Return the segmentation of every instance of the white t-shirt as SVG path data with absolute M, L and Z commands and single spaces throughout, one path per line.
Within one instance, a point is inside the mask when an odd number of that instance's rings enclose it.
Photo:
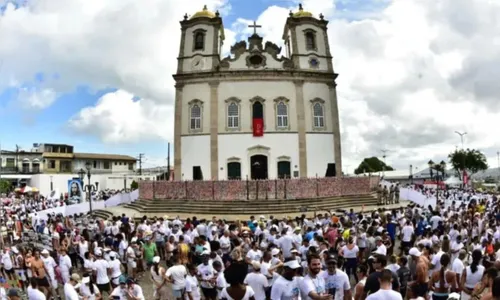
M 453 261 L 452 266 L 452 271 L 461 276 L 463 271 L 465 267 L 462 261 L 458 258 L 457 258 Z
M 177 290 L 181 290 L 185 288 L 186 286 L 186 281 L 187 271 L 185 266 L 178 264 L 180 265 L 175 265 L 169 268 L 166 272 L 166 276 L 168 277 L 172 277 L 173 282 L 172 287 L 172 289 Z
M 64 284 L 64 289 L 65 299 L 68 300 L 79 300 L 79 297 L 77 292 L 75 288 L 70 282 Z
M 30 285 L 27 289 L 27 293 L 28 297 L 29 300 L 46 300 L 46 295 L 45 297 L 44 293 L 37 289 L 33 289 Z
M 375 251 L 375 253 L 383 255 L 387 255 L 387 249 L 385 245 L 383 244 L 379 245 Z
M 264 298 L 257 298 L 253 296 L 255 295 L 255 294 L 253 290 L 250 286 L 246 286 L 246 289 L 245 294 L 241 300 L 248 300 L 251 298 L 249 297 L 253 297 L 256 299 L 266 299 Z M 226 288 L 225 287 L 222 291 L 221 295 L 221 299 L 234 300 L 227 292 Z
M 9 253 L 3 253 L 1 259 L 2 259 L 2 263 L 5 269 L 7 270 L 11 270 L 13 267 L 12 259 L 11 258 Z
M 365 299 L 370 300 L 402 300 L 402 298 L 401 294 L 395 291 L 391 290 L 383 290 L 381 289 L 376 292 L 372 294 L 371 294 Z
M 304 277 L 304 278 L 299 284 L 301 295 L 303 300 L 312 300 L 312 298 L 308 296 L 312 291 L 319 295 L 320 294 L 326 294 L 326 283 L 324 277 L 323 272 L 321 272 L 314 278 L 312 278 L 309 274 Z
M 111 296 L 119 296 L 121 300 L 127 300 L 129 291 L 132 295 L 140 300 L 145 300 L 142 288 L 138 285 L 136 284 L 135 283 L 131 289 L 127 288 L 123 289 L 119 286 L 115 288 L 111 294 Z
M 214 269 L 211 264 L 206 265 L 204 264 L 200 264 L 197 268 L 198 274 L 201 276 L 202 280 L 208 280 L 212 279 L 215 275 L 216 273 Z M 201 285 L 202 288 L 214 288 L 213 284 L 210 284 L 212 283 L 206 281 L 202 281 L 200 285 Z
M 277 245 L 282 249 L 284 258 L 287 258 L 291 256 L 291 251 L 293 248 L 294 241 L 293 236 L 287 234 L 279 238 L 277 242 Z
M 281 276 L 279 276 L 275 281 L 272 286 L 271 293 L 271 300 L 296 300 L 300 299 L 300 291 L 298 281 L 299 277 L 295 277 L 292 281 L 290 281 Z
M 327 272 L 322 273 L 325 283 L 326 291 L 328 294 L 331 289 L 335 289 L 335 295 L 334 299 L 344 299 L 344 291 L 348 291 L 351 287 L 350 284 L 349 279 L 346 273 L 341 270 L 336 269 L 335 274 L 331 275 Z
M 255 294 L 255 299 L 264 299 L 266 298 L 265 293 L 265 288 L 269 286 L 269 283 L 267 279 L 263 274 L 259 273 L 252 272 L 252 273 L 247 274 L 244 283 L 250 286 L 253 290 Z
M 107 270 L 110 268 L 109 264 L 106 260 L 102 259 L 99 259 L 94 262 L 93 266 L 93 270 L 96 271 L 96 283 L 99 284 L 106 284 L 110 281 L 107 274 Z
M 187 275 L 186 280 L 186 291 L 185 300 L 190 300 L 188 293 L 190 293 L 193 299 L 194 300 L 201 300 L 201 295 L 197 278 L 195 276 Z
M 246 256 L 246 258 L 250 259 L 251 262 L 255 261 L 260 262 L 261 259 L 263 255 L 261 250 L 256 250 L 250 249 L 252 250 L 249 250 Z
M 344 258 L 356 258 L 359 251 L 359 247 L 357 246 L 355 246 L 351 249 L 348 248 L 346 244 L 345 246 L 342 247 L 343 255 L 344 253 Z
M 403 236 L 402 237 L 402 241 L 405 242 L 410 242 L 413 234 L 414 234 L 414 230 L 413 226 L 407 225 L 402 228 L 401 232 Z

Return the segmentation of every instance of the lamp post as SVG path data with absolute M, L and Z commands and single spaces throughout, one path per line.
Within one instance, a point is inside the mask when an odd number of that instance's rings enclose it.
M 444 183 L 445 178 L 445 174 L 446 164 L 443 160 L 440 163 L 440 167 L 442 175 L 441 178 L 441 179 Z
M 122 175 L 124 176 L 124 190 L 128 189 L 127 188 L 127 179 L 126 174 Z
M 92 184 L 91 183 L 91 173 L 92 165 L 88 160 L 85 165 L 87 175 L 88 183 L 89 184 L 85 185 L 85 189 L 88 195 L 89 207 L 90 216 L 92 216 L 93 211 L 92 208 L 92 192 L 96 192 L 97 190 L 97 186 Z M 85 171 L 81 170 L 82 171 L 85 173 Z
M 50 176 L 50 190 L 52 193 L 53 189 L 53 176 Z

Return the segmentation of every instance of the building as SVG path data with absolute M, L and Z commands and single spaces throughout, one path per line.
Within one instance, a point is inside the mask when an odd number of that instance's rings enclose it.
M 231 56 L 221 59 L 221 50 L 224 40 L 224 26 L 219 14 L 211 12 L 206 8 L 190 17 L 186 15 L 181 22 L 181 38 L 177 72 L 174 76 L 176 83 L 174 147 L 174 160 L 175 178 L 191 180 L 209 179 L 218 180 L 247 178 L 258 179 L 292 177 L 333 176 L 342 174 L 340 131 L 335 79 L 327 32 L 327 24 L 322 15 L 315 17 L 300 6 L 298 11 L 290 14 L 284 25 L 283 39 L 285 44 L 284 55 L 280 54 L 281 48 L 269 41 L 264 44 L 257 32 L 258 25 L 253 24 L 254 34 L 245 41 L 238 42 L 231 47 Z
M 91 163 L 93 173 L 112 174 L 128 174 L 135 173 L 136 169 L 136 158 L 126 155 L 106 154 L 84 153 L 74 152 L 74 147 L 70 145 L 60 144 L 33 144 L 33 148 L 28 151 L 17 149 L 14 151 L 1 150 L 0 155 L 0 174 L 4 175 L 27 174 L 39 174 L 43 173 L 52 174 L 76 174 L 82 169 L 84 169 L 87 162 Z

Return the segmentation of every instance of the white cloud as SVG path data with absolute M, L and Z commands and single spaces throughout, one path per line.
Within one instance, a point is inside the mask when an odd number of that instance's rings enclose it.
M 47 88 L 42 89 L 21 87 L 18 91 L 17 103 L 21 108 L 29 110 L 42 110 L 52 105 L 56 101 L 57 93 L 53 89 Z
M 155 102 L 148 99 L 135 100 L 132 94 L 122 90 L 106 94 L 100 98 L 94 107 L 88 107 L 83 109 L 69 121 L 69 126 L 77 132 L 86 133 L 93 133 L 99 137 L 104 143 L 120 143 L 125 142 L 134 143 L 139 141 L 154 140 L 165 140 L 172 136 L 173 132 L 173 125 L 171 121 L 173 118 L 173 110 L 171 106 L 165 105 L 157 105 Z

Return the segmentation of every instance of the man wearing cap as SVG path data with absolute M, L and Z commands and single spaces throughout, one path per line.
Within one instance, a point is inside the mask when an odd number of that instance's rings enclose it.
M 326 260 L 327 272 L 323 272 L 322 275 L 324 277 L 326 289 L 328 294 L 333 296 L 333 299 L 347 300 L 351 300 L 352 298 L 351 288 L 348 275 L 341 270 L 337 268 L 337 259 L 333 256 L 329 256 Z
M 96 249 L 94 255 L 95 253 L 96 260 L 93 265 L 93 271 L 96 278 L 96 283 L 99 289 L 102 294 L 105 292 L 109 294 L 110 290 L 110 280 L 108 274 L 110 267 L 108 262 L 103 258 L 103 254 L 101 249 Z
M 291 259 L 286 259 L 284 265 L 284 270 L 283 274 L 276 279 L 272 286 L 271 291 L 271 300 L 294 299 L 299 299 L 300 291 L 297 277 L 295 277 L 297 274 L 297 270 L 301 267 L 297 260 Z
M 378 235 L 375 239 L 376 245 L 377 247 L 375 251 L 374 252 L 381 255 L 387 255 L 387 249 L 383 242 L 382 238 L 379 236 Z
M 68 300 L 79 300 L 79 296 L 76 290 L 76 286 L 79 285 L 81 280 L 79 275 L 75 273 L 74 273 L 70 276 L 70 280 L 64 284 L 64 291 L 65 299 Z
M 248 273 L 244 281 L 244 283 L 250 286 L 253 290 L 255 294 L 254 297 L 256 299 L 266 299 L 266 295 L 265 291 L 269 284 L 267 278 L 261 272 L 261 265 L 258 261 L 254 261 L 251 263 L 253 271 Z

